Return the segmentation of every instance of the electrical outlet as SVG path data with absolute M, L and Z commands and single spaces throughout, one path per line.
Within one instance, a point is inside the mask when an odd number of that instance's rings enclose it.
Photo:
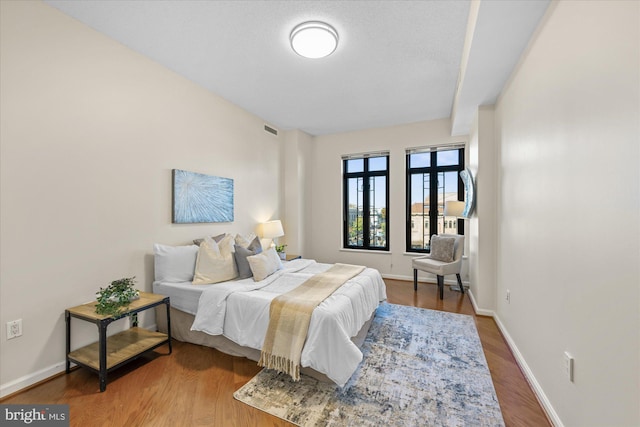
M 505 298 L 508 303 L 510 303 L 510 290 L 508 290 L 507 289 Z
M 569 381 L 573 382 L 574 376 L 574 359 L 571 355 L 571 354 L 565 351 L 564 353 L 563 362 L 563 368 L 565 376 Z
M 22 335 L 22 319 L 18 319 L 13 321 L 7 322 L 7 339 L 12 339 L 18 337 Z

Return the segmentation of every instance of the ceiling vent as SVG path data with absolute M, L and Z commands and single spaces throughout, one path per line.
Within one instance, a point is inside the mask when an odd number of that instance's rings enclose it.
M 272 134 L 276 136 L 278 135 L 278 130 L 269 126 L 265 124 L 264 126 L 264 130 L 267 132 Z

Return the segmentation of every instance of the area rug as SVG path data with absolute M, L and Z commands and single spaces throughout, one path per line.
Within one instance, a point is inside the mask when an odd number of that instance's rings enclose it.
M 263 370 L 233 395 L 239 401 L 300 426 L 505 426 L 473 318 L 469 316 L 384 303 L 379 307 L 362 349 L 364 358 L 358 369 L 343 388 L 302 375 L 301 381 L 293 382 L 290 377 L 271 370 Z

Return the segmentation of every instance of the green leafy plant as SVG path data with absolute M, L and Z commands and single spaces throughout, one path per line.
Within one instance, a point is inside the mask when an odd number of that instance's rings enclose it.
M 276 248 L 276 252 L 281 253 L 285 252 L 286 244 L 281 244 L 283 245 L 276 245 L 275 250 Z
M 101 288 L 96 294 L 97 301 L 96 310 L 97 314 L 115 316 L 119 314 L 123 308 L 129 305 L 131 301 L 139 298 L 139 291 L 134 288 L 135 282 L 135 277 L 125 278 L 113 281 L 110 285 L 105 288 Z

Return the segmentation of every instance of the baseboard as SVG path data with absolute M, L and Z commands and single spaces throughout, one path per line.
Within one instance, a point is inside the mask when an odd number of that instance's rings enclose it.
M 491 310 L 481 309 L 477 304 L 474 296 L 472 291 L 470 290 L 469 289 L 468 294 L 473 308 L 476 315 L 486 316 L 495 318 L 496 316 L 495 312 Z
M 526 379 L 544 410 L 550 422 L 556 427 L 564 427 L 564 425 L 554 409 L 539 383 L 513 340 L 510 336 L 506 328 L 500 319 L 498 315 L 494 313 L 493 317 L 504 338 Z
M 51 378 L 65 371 L 66 367 L 65 361 L 58 362 L 51 366 L 30 374 L 24 376 L 4 384 L 0 385 L 0 399 L 27 388 L 33 385 Z M 154 324 L 144 328 L 153 331 L 157 330 L 157 325 Z
M 30 386 L 54 376 L 55 376 L 66 370 L 65 361 L 59 362 L 51 366 L 9 382 L 0 386 L 0 398 L 4 398 L 4 397 L 17 392 Z

